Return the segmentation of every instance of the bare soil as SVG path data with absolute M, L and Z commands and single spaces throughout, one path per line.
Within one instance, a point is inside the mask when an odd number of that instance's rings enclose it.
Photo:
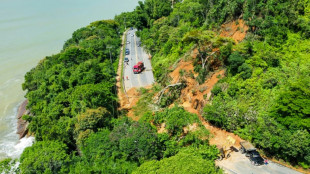
M 186 87 L 182 90 L 180 98 L 182 106 L 189 112 L 197 114 L 202 123 L 211 133 L 210 142 L 211 145 L 223 146 L 226 142 L 227 137 L 232 136 L 236 141 L 234 145 L 237 148 L 239 148 L 241 139 L 240 137 L 234 134 L 213 126 L 206 121 L 201 115 L 203 106 L 208 103 L 211 97 L 211 91 L 220 78 L 224 77 L 225 73 L 225 70 L 219 70 L 210 74 L 206 81 L 202 84 L 200 84 L 195 80 L 196 79 L 186 75 L 187 74 L 194 71 L 194 67 L 191 61 L 186 62 L 181 60 L 178 64 L 177 68 L 170 74 L 172 81 L 171 83 L 175 83 L 180 82 L 181 78 L 186 81 Z M 197 50 L 195 49 L 192 53 L 192 58 L 196 58 L 196 54 Z M 185 75 L 181 76 L 180 72 L 181 68 L 183 70 Z M 194 77 L 197 77 L 198 74 L 194 73 Z
M 239 20 L 232 21 L 222 25 L 221 27 L 220 36 L 225 37 L 229 37 L 233 39 L 238 43 L 244 39 L 247 33 L 247 31 L 249 28 L 242 19 L 237 19 Z

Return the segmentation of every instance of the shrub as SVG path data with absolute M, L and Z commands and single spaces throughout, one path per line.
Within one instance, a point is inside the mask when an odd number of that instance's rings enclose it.
M 238 52 L 234 52 L 229 56 L 228 60 L 230 72 L 234 75 L 237 74 L 239 66 L 240 66 L 245 62 L 245 58 Z
M 241 77 L 244 79 L 247 79 L 251 77 L 252 73 L 252 69 L 248 64 L 244 63 L 238 68 L 238 73 L 241 73 Z
M 214 87 L 211 92 L 212 92 L 212 94 L 216 96 L 217 95 L 221 93 L 222 91 L 221 87 L 217 86 L 214 86 Z

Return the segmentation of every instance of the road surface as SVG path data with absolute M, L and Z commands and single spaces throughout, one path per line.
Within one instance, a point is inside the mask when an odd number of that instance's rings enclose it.
M 140 42 L 140 38 L 136 36 L 135 32 L 138 30 L 134 29 L 133 30 L 129 30 L 126 37 L 127 42 L 125 48 L 129 49 L 130 53 L 129 55 L 125 55 L 129 60 L 128 64 L 124 62 L 124 88 L 127 92 L 130 88 L 135 87 L 145 87 L 150 85 L 154 83 L 154 78 L 151 65 L 151 62 L 148 55 L 144 50 L 143 48 L 138 46 Z M 140 61 L 144 62 L 145 67 L 144 71 L 138 74 L 134 74 L 133 71 L 133 66 L 138 62 Z
M 218 166 L 224 169 L 226 173 L 231 174 L 301 174 L 301 173 L 273 162 L 269 161 L 269 164 L 265 165 L 257 166 L 252 165 L 250 161 L 245 155 L 246 154 L 241 154 L 241 152 L 233 152 L 233 153 L 230 158 L 219 161 L 216 162 L 217 166 Z

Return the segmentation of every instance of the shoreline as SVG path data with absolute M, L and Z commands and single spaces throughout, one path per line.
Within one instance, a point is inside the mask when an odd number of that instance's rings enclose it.
M 17 122 L 17 129 L 16 134 L 20 135 L 19 136 L 19 139 L 21 139 L 26 136 L 28 132 L 28 131 L 27 127 L 28 129 L 29 122 L 26 121 L 22 119 L 22 116 L 25 115 L 29 115 L 30 113 L 30 111 L 26 109 L 27 103 L 28 105 L 28 101 L 26 98 L 18 108 L 17 115 L 16 114 Z

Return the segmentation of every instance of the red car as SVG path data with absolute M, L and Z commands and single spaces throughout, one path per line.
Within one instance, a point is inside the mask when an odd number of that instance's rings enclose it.
M 138 62 L 137 64 L 133 66 L 133 70 L 134 74 L 135 74 L 139 73 L 143 71 L 145 67 L 144 68 L 144 63 L 142 62 Z

